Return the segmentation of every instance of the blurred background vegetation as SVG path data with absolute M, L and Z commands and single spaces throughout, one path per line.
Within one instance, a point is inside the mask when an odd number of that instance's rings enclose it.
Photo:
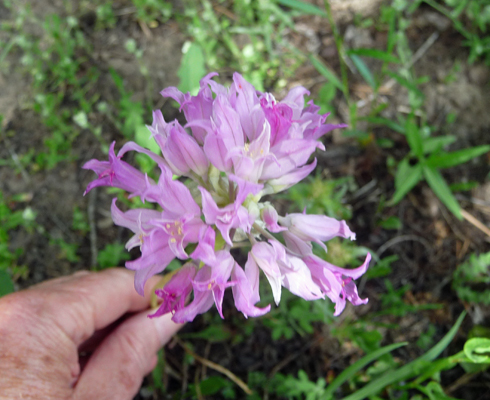
M 245 320 L 225 296 L 224 321 L 213 310 L 188 325 L 169 347 L 160 353 L 159 364 L 137 395 L 141 399 L 404 399 L 484 399 L 490 397 L 489 355 L 490 347 L 490 133 L 490 0 L 347 0 L 315 1 L 285 0 L 115 0 L 35 0 L 2 0 L 0 10 L 0 296 L 59 275 L 90 267 L 93 271 L 121 264 L 139 254 L 124 251 L 128 232 L 111 224 L 110 199 L 115 196 L 128 207 L 142 207 L 117 189 L 98 189 L 83 197 L 84 187 L 94 176 L 80 168 L 90 158 L 104 158 L 111 142 L 135 141 L 155 151 L 145 124 L 151 124 L 151 110 L 161 108 L 167 121 L 180 117 L 175 103 L 158 95 L 168 85 L 196 94 L 200 77 L 211 71 L 219 71 L 221 83 L 228 83 L 234 70 L 243 74 L 258 90 L 271 92 L 280 100 L 295 85 L 304 85 L 332 122 L 346 122 L 350 127 L 325 138 L 326 152 L 318 152 L 319 164 L 314 174 L 275 200 L 282 214 L 304 210 L 347 220 L 359 239 L 355 242 L 331 240 L 326 254 L 316 248 L 320 256 L 341 267 L 355 267 L 368 251 L 375 257 L 368 272 L 358 283 L 362 297 L 370 297 L 369 305 L 348 309 L 336 319 L 329 301 L 307 302 L 285 293 L 280 305 L 262 318 Z M 152 161 L 138 156 L 131 161 L 150 174 L 154 173 Z M 263 302 L 272 302 L 270 290 L 263 290 Z

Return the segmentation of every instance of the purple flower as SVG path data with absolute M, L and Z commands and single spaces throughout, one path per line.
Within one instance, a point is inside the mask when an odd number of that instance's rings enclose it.
M 256 307 L 255 304 L 260 301 L 259 290 L 259 270 L 254 262 L 250 260 L 251 256 L 249 252 L 249 262 L 246 263 L 245 268 L 245 272 L 236 262 L 232 274 L 232 280 L 236 283 L 232 288 L 236 309 L 242 312 L 247 319 L 250 316 L 255 317 L 263 315 L 270 311 L 271 306 L 269 305 L 263 308 Z
M 196 274 L 196 267 L 192 264 L 186 264 L 173 275 L 169 281 L 165 284 L 164 288 L 155 290 L 157 297 L 163 300 L 163 301 L 157 311 L 148 317 L 152 318 L 160 316 L 170 312 L 173 314 L 184 308 L 186 298 L 192 291 L 192 281 Z
M 170 133 L 166 140 L 162 150 L 163 154 L 175 173 L 182 175 L 186 175 L 191 171 L 206 180 L 207 170 L 208 172 L 209 162 L 205 155 L 203 150 L 199 145 L 196 140 L 186 133 L 184 129 L 180 125 L 170 129 Z
M 361 299 L 358 294 L 357 289 L 352 280 L 360 277 L 365 273 L 369 265 L 372 256 L 368 254 L 363 264 L 359 267 L 355 269 L 344 269 L 333 265 L 323 260 L 316 256 L 312 255 L 305 257 L 304 260 L 310 270 L 313 279 L 329 299 L 335 303 L 335 316 L 339 315 L 345 308 L 346 300 L 348 300 L 354 305 L 366 304 L 369 299 Z
M 110 186 L 120 188 L 129 192 L 138 194 L 144 190 L 146 186 L 146 179 L 144 174 L 125 162 L 121 160 L 122 155 L 116 156 L 114 152 L 115 142 L 113 142 L 110 147 L 109 152 L 109 161 L 90 160 L 82 167 L 85 169 L 90 169 L 97 173 L 98 178 L 90 183 L 84 193 L 86 194 L 95 187 L 104 186 Z
M 207 224 L 214 225 L 219 229 L 224 239 L 230 246 L 233 245 L 232 238 L 230 238 L 230 230 L 240 228 L 249 233 L 253 222 L 250 217 L 246 209 L 237 202 L 228 205 L 220 209 L 210 194 L 206 189 L 199 187 L 202 195 L 202 203 L 203 213 Z
M 261 201 L 262 197 L 285 190 L 305 178 L 317 165 L 314 151 L 326 149 L 318 139 L 333 129 L 345 126 L 326 123 L 327 114 L 319 115 L 319 108 L 310 100 L 305 108 L 305 97 L 310 94 L 304 87 L 294 87 L 281 102 L 271 94 L 258 91 L 238 73 L 233 73 L 233 82 L 229 88 L 213 81 L 214 73 L 210 73 L 201 80 L 198 94 L 183 93 L 173 86 L 160 93 L 178 102 L 186 120 L 182 126 L 178 120 L 166 121 L 159 110 L 154 111 L 149 133 L 161 150 L 161 156 L 132 142 L 125 143 L 116 156 L 114 143 L 110 146 L 108 161 L 89 160 L 83 167 L 97 173 L 97 178 L 88 185 L 86 193 L 97 186 L 113 186 L 129 192 L 129 198 L 137 196 L 141 201 L 152 203 L 155 209 L 132 209 L 122 212 L 112 200 L 111 213 L 115 224 L 130 229 L 134 234 L 125 246 L 129 249 L 139 247 L 142 256 L 125 264 L 127 268 L 135 271 L 135 289 L 143 296 L 146 281 L 153 275 L 163 272 L 175 257 L 184 264 L 156 294 L 163 302 L 151 318 L 171 312 L 175 322 L 191 321 L 215 305 L 222 318 L 224 291 L 231 287 L 236 308 L 247 318 L 269 313 L 271 306 L 260 307 L 259 285 L 261 273 L 268 279 L 276 305 L 280 302 L 282 287 L 309 301 L 327 297 L 336 304 L 336 316 L 343 310 L 347 300 L 356 305 L 368 302 L 360 298 L 353 280 L 361 276 L 367 269 L 370 257 L 358 268 L 351 270 L 339 268 L 312 254 L 312 241 L 326 248 L 329 240 L 337 236 L 354 240 L 355 236 L 345 222 L 321 215 L 291 214 L 281 216 L 269 201 Z M 135 151 L 151 158 L 161 170 L 158 178 L 153 179 L 121 159 L 128 151 Z M 248 246 L 250 250 L 244 268 L 237 263 L 231 253 L 231 248 Z M 271 232 L 283 238 L 284 244 L 275 239 Z
M 326 251 L 326 247 L 323 242 L 338 236 L 355 240 L 355 234 L 351 232 L 345 221 L 339 221 L 333 218 L 321 215 L 293 214 L 289 214 L 285 217 L 281 217 L 279 221 L 281 225 L 288 228 L 290 233 L 305 241 L 313 241 L 321 245 Z

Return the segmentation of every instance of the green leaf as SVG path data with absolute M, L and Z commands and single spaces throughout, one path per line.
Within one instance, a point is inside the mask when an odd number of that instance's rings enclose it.
M 416 85 L 400 75 L 389 71 L 387 71 L 387 74 L 392 78 L 396 80 L 400 85 L 405 87 L 410 91 L 417 95 L 418 97 L 423 98 L 424 94 L 418 89 Z
M 114 82 L 120 93 L 125 93 L 124 84 L 122 77 L 112 68 L 111 69 L 110 67 L 109 72 Z
M 178 87 L 183 93 L 189 92 L 194 95 L 196 95 L 199 89 L 199 80 L 206 74 L 204 54 L 201 48 L 197 43 L 191 42 L 186 42 L 183 47 L 183 55 L 179 69 L 177 73 L 180 79 Z
M 159 146 L 155 140 L 151 137 L 151 133 L 145 125 L 141 125 L 136 128 L 135 137 L 135 142 L 139 145 L 145 148 L 150 150 L 156 154 L 160 154 L 161 150 Z
M 413 167 L 409 165 L 408 159 L 404 159 L 399 165 L 396 173 L 395 180 L 395 184 L 396 190 L 391 201 L 389 203 L 390 205 L 394 205 L 401 201 L 408 192 L 414 188 L 421 179 L 423 172 L 422 165 L 418 164 Z
M 366 82 L 370 86 L 375 90 L 376 90 L 377 86 L 376 82 L 371 72 L 367 66 L 362 59 L 358 56 L 354 54 L 351 54 L 350 57 L 352 61 L 363 78 Z
M 427 395 L 429 400 L 459 400 L 457 399 L 446 395 L 443 389 L 440 385 L 440 384 L 435 381 L 431 381 L 424 387 L 419 385 L 415 387 L 426 395 Z
M 10 276 L 6 271 L 2 270 L 0 270 L 0 297 L 6 295 L 15 291 L 14 285 L 12 280 Z
M 125 261 L 131 259 L 130 254 L 126 250 L 124 244 L 118 243 L 109 243 L 98 253 L 97 258 L 98 268 L 103 269 L 112 267 L 120 265 L 121 261 Z
M 404 134 L 406 133 L 405 128 L 405 127 L 398 123 L 389 119 L 381 117 L 368 117 L 366 118 L 360 118 L 360 120 L 364 120 L 370 123 L 377 125 L 383 125 L 399 133 Z
M 392 271 L 391 263 L 395 262 L 400 258 L 396 255 L 391 255 L 380 260 L 374 265 L 369 268 L 365 275 L 367 280 L 379 277 L 383 277 L 389 275 Z
M 186 339 L 204 339 L 209 341 L 213 343 L 223 342 L 227 340 L 231 337 L 231 333 L 228 328 L 224 325 L 212 325 L 199 332 L 183 334 L 181 336 Z
M 205 379 L 199 383 L 200 388 L 202 396 L 211 396 L 218 393 L 222 389 L 226 387 L 231 385 L 231 382 L 220 376 L 212 376 Z
M 318 15 L 324 17 L 328 16 L 325 11 L 312 4 L 297 0 L 277 0 L 278 3 L 284 6 L 290 7 L 290 8 L 298 10 L 306 14 Z
M 445 146 L 453 143 L 457 140 L 456 136 L 452 135 L 449 135 L 445 136 L 431 137 L 424 139 L 423 146 L 423 153 L 426 154 L 431 153 L 437 150 L 441 149 Z
M 469 161 L 472 159 L 477 157 L 490 151 L 490 145 L 485 145 L 447 153 L 438 155 L 434 155 L 430 157 L 427 161 L 427 165 L 437 168 L 446 168 L 458 165 Z
M 312 64 L 317 70 L 320 74 L 324 76 L 329 82 L 336 86 L 339 90 L 343 91 L 344 90 L 343 86 L 341 82 L 334 72 L 328 67 L 327 67 L 323 61 L 322 61 L 317 57 L 313 55 L 309 55 L 309 59 Z
M 407 342 L 403 342 L 401 343 L 397 343 L 383 347 L 363 357 L 350 366 L 335 378 L 333 382 L 328 385 L 324 393 L 324 398 L 328 398 L 329 396 L 333 396 L 336 389 L 340 387 L 343 383 L 352 379 L 354 375 L 371 362 L 376 360 L 385 354 L 390 352 L 400 347 L 407 345 Z
M 447 334 L 432 348 L 422 356 L 400 368 L 389 371 L 380 377 L 371 382 L 359 390 L 343 399 L 344 400 L 362 400 L 377 393 L 387 386 L 400 381 L 406 380 L 420 373 L 421 368 L 422 368 L 438 357 L 443 350 L 448 346 L 456 334 L 466 314 L 464 311 L 459 317 L 455 324 Z
M 479 183 L 476 181 L 470 181 L 466 182 L 456 183 L 450 184 L 450 190 L 453 192 L 469 191 L 479 186 Z
M 472 338 L 467 341 L 464 346 L 464 352 L 466 356 L 474 363 L 490 363 L 490 339 L 486 338 Z
M 415 122 L 414 116 L 412 115 L 407 118 L 405 126 L 406 130 L 406 134 L 407 140 L 411 149 L 418 158 L 421 158 L 423 155 L 423 143 L 421 133 L 419 128 Z
M 426 165 L 423 169 L 423 171 L 426 181 L 437 196 L 458 219 L 462 220 L 462 216 L 460 207 L 457 201 L 453 195 L 449 187 L 442 176 L 439 171 L 433 168 Z
M 349 55 L 365 56 L 368 57 L 378 59 L 385 62 L 396 63 L 400 63 L 400 60 L 394 55 L 384 51 L 375 49 L 360 48 L 358 49 L 352 49 L 346 52 Z
M 391 216 L 379 222 L 378 225 L 384 229 L 391 230 L 396 230 L 401 229 L 402 225 L 402 224 L 399 218 L 395 216 Z

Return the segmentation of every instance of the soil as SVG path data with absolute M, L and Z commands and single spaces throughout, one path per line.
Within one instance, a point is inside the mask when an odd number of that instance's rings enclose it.
M 443 304 L 443 308 L 408 314 L 401 318 L 389 315 L 378 317 L 377 322 L 396 326 L 382 331 L 386 345 L 405 340 L 413 344 L 395 353 L 401 361 L 412 360 L 423 353 L 414 343 L 432 324 L 436 327 L 436 340 L 449 330 L 464 309 L 469 313 L 457 338 L 444 354 L 449 355 L 459 351 L 472 325 L 490 327 L 490 307 L 461 302 L 451 288 L 452 273 L 472 253 L 490 252 L 490 238 L 469 222 L 456 220 L 424 184 L 419 184 L 399 205 L 383 210 L 383 217 L 396 216 L 404 223 L 397 231 L 382 229 L 378 224 L 381 215 L 378 209 L 380 202 L 390 198 L 394 191 L 393 177 L 386 165 L 386 157 L 402 158 L 408 150 L 405 138 L 381 126 L 372 130 L 373 136 L 393 139 L 394 148 L 383 149 L 373 144 L 361 147 L 354 141 L 335 134 L 325 140 L 327 152 L 318 154 L 318 171 L 330 177 L 353 176 L 359 189 L 346 198 L 354 213 L 349 225 L 357 234 L 357 243 L 385 256 L 398 255 L 389 279 L 394 288 L 411 285 L 404 298 L 405 304 L 418 305 L 433 303 Z M 29 206 L 37 213 L 36 221 L 45 230 L 28 233 L 21 229 L 11 232 L 11 247 L 25 249 L 20 263 L 28 266 L 29 275 L 15 285 L 20 289 L 45 280 L 91 267 L 94 245 L 99 251 L 107 244 L 128 239 L 130 233 L 113 225 L 109 213 L 111 197 L 105 190 L 94 190 L 92 195 L 83 196 L 86 185 L 95 177 L 80 167 L 91 158 L 104 159 L 99 142 L 90 131 L 83 131 L 73 145 L 74 160 L 61 163 L 51 170 L 0 167 L 0 189 L 6 198 L 25 193 L 27 201 L 13 205 L 19 209 Z M 445 18 L 422 6 L 408 29 L 411 49 L 415 52 L 435 33 L 438 37 L 414 65 L 415 74 L 429 77 L 422 89 L 426 97 L 424 114 L 437 133 L 458 135 L 458 140 L 450 150 L 489 143 L 490 115 L 490 70 L 483 64 L 468 65 L 468 52 L 462 45 L 462 40 Z M 117 99 L 117 91 L 109 76 L 109 68 L 115 69 L 136 101 L 146 101 L 163 110 L 166 120 L 174 118 L 178 112 L 157 93 L 165 87 L 177 85 L 181 50 L 186 37 L 177 24 L 171 21 L 145 32 L 132 14 L 121 15 L 114 29 L 97 31 L 90 22 L 93 15 L 80 16 L 87 20 L 86 32 L 92 47 L 91 62 L 103 72 L 96 87 L 101 98 L 110 103 Z M 333 337 L 329 326 L 317 325 L 314 334 L 272 341 L 268 329 L 256 322 L 253 332 L 237 345 L 231 340 L 215 344 L 201 339 L 193 341 L 196 351 L 246 380 L 249 371 L 292 373 L 295 377 L 301 368 L 312 378 L 335 376 L 363 354 L 350 340 L 340 341 Z M 31 110 L 30 81 L 19 66 L 21 53 L 13 51 L 8 54 L 0 74 L 0 115 L 4 116 L 0 150 L 0 160 L 11 160 L 24 155 L 32 148 L 41 148 L 49 131 L 41 122 L 39 115 Z M 465 192 L 458 197 L 463 208 L 486 226 L 490 226 L 490 184 L 488 180 L 489 158 L 480 159 L 446 171 L 443 176 L 450 182 L 477 180 L 483 185 L 472 193 Z M 338 64 L 331 32 L 319 17 L 303 16 L 295 20 L 300 29 L 291 36 L 292 42 L 305 43 L 338 70 Z M 339 24 L 348 46 L 384 48 L 386 36 L 374 28 L 359 28 L 354 25 L 352 9 L 357 2 L 353 1 L 351 6 L 339 9 Z M 167 383 L 169 392 L 193 382 L 196 366 L 185 363 L 182 348 L 173 342 L 166 354 L 170 372 Z M 383 278 L 361 282 L 362 296 L 370 298 L 366 306 L 348 308 L 334 324 L 338 327 L 344 319 L 352 319 L 383 310 L 379 294 L 386 291 Z M 456 388 L 450 395 L 458 398 L 478 400 L 490 397 L 490 376 L 484 372 L 474 381 Z M 387 88 L 382 99 L 389 105 L 382 114 L 390 119 L 407 108 L 407 92 L 396 85 Z M 75 206 L 86 213 L 95 209 L 96 241 L 72 229 L 73 210 Z M 66 14 L 62 1 L 38 0 L 34 2 L 17 0 L 18 6 L 30 4 L 34 14 L 41 19 L 52 13 Z M 354 100 L 367 104 L 358 111 L 362 116 L 369 112 L 369 89 L 352 70 L 349 77 Z M 313 99 L 322 85 L 313 67 L 306 65 L 299 69 L 293 81 L 311 88 Z M 238 334 L 242 317 L 235 312 L 229 293 L 225 298 L 226 326 L 233 336 Z M 149 79 L 142 77 L 137 59 L 125 50 L 124 43 L 132 37 L 143 51 Z M 79 261 L 68 261 L 62 250 L 51 242 L 56 239 L 78 244 Z M 115 140 L 121 145 L 123 137 L 110 121 L 103 120 L 103 138 L 108 142 Z M 211 317 L 200 317 L 184 328 L 184 333 L 197 332 L 208 326 Z M 354 10 L 375 17 L 380 1 L 364 2 L 364 8 Z M 463 374 L 463 370 L 455 369 L 444 375 L 442 383 L 446 388 Z M 346 106 L 339 96 L 335 102 L 338 120 L 344 120 Z M 0 4 L 0 21 L 7 21 L 13 16 Z M 115 1 L 113 8 L 120 11 L 128 6 L 127 2 Z M 139 398 L 158 398 L 144 388 Z M 446 118 L 455 115 L 455 122 L 449 126 Z

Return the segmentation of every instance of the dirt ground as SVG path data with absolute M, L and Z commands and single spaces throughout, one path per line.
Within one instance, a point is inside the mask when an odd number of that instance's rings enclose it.
M 437 339 L 451 327 L 462 310 L 467 309 L 469 316 L 462 328 L 466 333 L 472 325 L 490 326 L 490 307 L 461 303 L 451 288 L 452 271 L 471 253 L 490 252 L 490 239 L 471 223 L 455 219 L 425 185 L 420 183 L 399 205 L 388 209 L 384 216 L 398 216 L 404 225 L 397 232 L 378 227 L 378 206 L 381 200 L 394 194 L 393 178 L 386 165 L 388 155 L 400 160 L 407 152 L 406 142 L 399 134 L 382 127 L 372 129 L 375 136 L 393 139 L 395 147 L 388 150 L 373 146 L 361 148 L 353 141 L 335 134 L 325 140 L 326 152 L 318 154 L 319 170 L 334 178 L 353 175 L 359 189 L 346 197 L 354 213 L 350 226 L 357 234 L 357 243 L 383 255 L 399 255 L 389 279 L 395 288 L 408 284 L 412 286 L 405 296 L 405 303 L 416 305 L 434 303 L 444 304 L 444 308 L 410 314 L 401 319 L 385 315 L 380 321 L 399 325 L 385 332 L 385 342 L 414 341 L 434 323 L 437 327 Z M 90 267 L 93 245 L 100 250 L 108 243 L 127 240 L 129 232 L 113 225 L 109 213 L 111 196 L 101 189 L 94 190 L 91 195 L 83 196 L 86 185 L 95 177 L 80 167 L 91 158 L 104 158 L 98 141 L 91 132 L 85 131 L 77 138 L 73 148 L 74 161 L 62 162 L 51 170 L 14 169 L 0 166 L 0 189 L 7 198 L 16 194 L 26 194 L 27 201 L 17 207 L 29 206 L 37 212 L 36 222 L 46 230 L 27 234 L 22 229 L 11 233 L 11 247 L 26 249 L 20 263 L 29 266 L 29 277 L 16 281 L 19 289 L 41 281 Z M 408 31 L 412 50 L 416 51 L 434 34 L 435 41 L 414 64 L 416 74 L 430 78 L 423 86 L 428 121 L 442 134 L 456 134 L 459 139 L 451 149 L 490 143 L 490 70 L 481 63 L 467 64 L 468 55 L 461 38 L 444 18 L 428 8 L 420 8 Z M 97 85 L 101 98 L 110 103 L 117 98 L 117 91 L 109 76 L 109 69 L 114 67 L 135 99 L 149 101 L 157 108 L 162 108 L 166 119 L 175 118 L 177 111 L 158 94 L 161 89 L 179 84 L 177 74 L 185 35 L 174 21 L 151 29 L 151 36 L 145 35 L 132 15 L 122 17 L 111 31 L 95 31 L 87 24 L 86 32 L 94 49 L 91 60 L 103 72 Z M 256 330 L 240 344 L 196 342 L 209 359 L 245 378 L 248 371 L 259 370 L 269 372 L 278 367 L 282 373 L 296 373 L 300 368 L 313 376 L 324 376 L 326 369 L 342 370 L 360 354 L 333 340 L 327 326 L 319 326 L 314 335 L 272 342 L 269 330 L 256 324 Z M 49 132 L 40 121 L 39 115 L 31 110 L 30 81 L 19 66 L 20 53 L 11 51 L 6 58 L 7 67 L 0 71 L 0 114 L 4 116 L 0 150 L 0 159 L 13 159 L 43 145 L 43 139 Z M 484 181 L 489 172 L 489 160 L 481 159 L 443 172 L 449 183 L 476 179 L 483 185 L 471 193 L 460 194 L 458 198 L 463 208 L 488 227 L 490 223 L 490 182 Z M 332 36 L 324 21 L 312 16 L 303 16 L 296 20 L 297 25 L 309 27 L 294 33 L 291 40 L 312 44 L 320 56 L 338 68 Z M 355 27 L 350 12 L 339 13 L 339 23 L 348 47 L 384 48 L 386 36 L 375 29 Z M 367 306 L 347 309 L 340 319 L 350 318 L 381 310 L 380 293 L 385 290 L 383 279 L 373 279 L 362 285 L 362 295 L 370 298 Z M 451 395 L 459 398 L 479 400 L 490 397 L 489 374 L 484 372 L 479 379 L 456 389 Z M 388 119 L 407 108 L 406 90 L 393 84 L 382 96 L 389 105 L 383 113 Z M 91 215 L 90 221 L 95 224 L 96 239 L 78 234 L 71 229 L 74 205 Z M 150 82 L 141 76 L 137 62 L 123 47 L 127 38 L 133 38 L 144 51 L 144 61 L 149 70 Z M 369 107 L 369 90 L 358 75 L 350 73 L 351 93 L 356 100 L 367 105 L 358 112 L 366 114 Z M 63 1 L 38 0 L 30 4 L 39 19 L 51 13 L 64 13 Z M 51 245 L 48 236 L 79 244 L 79 262 L 69 262 L 57 246 Z M 310 78 L 318 73 L 306 63 L 298 71 L 294 81 L 310 88 L 314 97 L 321 85 Z M 121 144 L 122 136 L 108 120 L 102 120 L 103 138 L 109 142 L 116 140 Z M 167 354 L 171 366 L 187 374 L 182 362 L 182 350 L 175 345 Z M 401 359 L 410 360 L 422 354 L 420 349 L 410 346 L 398 353 Z M 206 325 L 202 317 L 186 327 L 185 332 L 198 331 Z M 345 103 L 337 97 L 338 120 L 345 118 Z M 457 368 L 443 377 L 447 384 L 462 374 Z M 446 354 L 457 352 L 465 336 L 461 334 Z M 0 5 L 0 22 L 12 18 L 7 9 Z M 375 15 L 379 0 L 360 12 Z M 232 299 L 226 296 L 224 309 L 232 310 Z M 456 114 L 455 122 L 449 126 L 446 121 L 450 113 Z M 169 377 L 169 389 L 182 383 Z M 293 362 L 286 360 L 288 355 L 296 356 Z

